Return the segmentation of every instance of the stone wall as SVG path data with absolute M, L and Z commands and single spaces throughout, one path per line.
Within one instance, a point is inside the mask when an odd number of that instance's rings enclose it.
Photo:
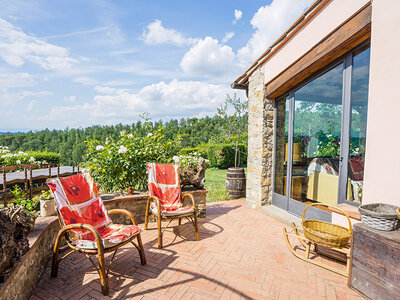
M 148 198 L 148 194 L 137 194 L 135 195 L 121 196 L 110 199 L 106 199 L 109 197 L 103 197 L 103 201 L 107 210 L 119 208 L 128 210 L 133 214 L 136 223 L 144 223 L 145 219 L 145 212 Z M 207 190 L 195 190 L 191 189 L 187 190 L 183 189 L 182 193 L 189 193 L 193 195 L 196 204 L 198 217 L 203 218 L 206 216 L 206 200 Z M 111 214 L 110 216 L 115 223 L 126 224 L 132 224 L 129 218 L 122 214 Z M 189 198 L 185 198 L 185 200 Z
M 52 217 L 48 218 L 38 218 L 33 231 L 28 238 L 30 241 L 30 250 L 25 254 L 0 290 L 0 300 L 18 299 L 19 300 L 29 299 L 30 295 L 44 271 L 46 264 L 52 256 L 52 252 L 56 237 L 60 227 L 56 217 Z M 35 236 L 35 233 L 41 234 L 39 236 Z M 33 243 L 32 240 L 36 240 Z
M 249 109 L 248 124 L 248 142 L 247 177 L 246 200 L 247 205 L 253 208 L 259 208 L 263 205 L 272 204 L 272 181 L 273 159 L 273 139 L 274 117 L 274 100 L 267 99 L 265 96 L 265 87 L 263 83 L 264 79 L 264 68 L 260 67 L 249 77 L 248 104 Z

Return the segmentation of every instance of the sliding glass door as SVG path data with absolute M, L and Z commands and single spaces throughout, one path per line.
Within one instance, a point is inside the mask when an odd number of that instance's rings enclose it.
M 364 165 L 368 95 L 369 55 L 369 47 L 363 47 L 349 54 L 314 77 L 302 84 L 285 96 L 276 100 L 275 137 L 274 149 L 275 153 L 274 174 L 273 204 L 297 215 L 301 214 L 305 206 L 310 203 L 321 203 L 332 205 L 347 201 L 351 203 L 360 203 L 362 196 L 362 184 Z M 330 214 L 320 209 L 315 209 L 310 212 L 322 220 L 330 220 Z

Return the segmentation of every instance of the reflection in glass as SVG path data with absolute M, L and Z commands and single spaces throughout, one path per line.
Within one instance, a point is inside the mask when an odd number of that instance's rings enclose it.
M 282 98 L 277 100 L 277 115 L 276 138 L 275 143 L 276 147 L 275 154 L 275 175 L 274 192 L 281 195 L 286 195 L 286 185 L 287 163 L 287 154 L 285 150 L 288 147 L 286 146 L 288 135 L 289 107 L 289 100 L 286 98 Z
M 354 54 L 353 58 L 351 100 L 350 141 L 349 155 L 348 172 L 348 187 L 347 200 L 353 201 L 361 203 L 363 186 L 364 165 L 365 155 L 367 117 L 368 97 L 369 72 L 370 48 L 364 48 Z
M 292 171 L 291 198 L 307 203 L 314 202 L 320 202 L 328 204 L 337 204 L 339 178 L 341 125 L 342 117 L 342 99 L 343 77 L 343 65 L 341 64 L 310 82 L 295 92 L 294 97 L 295 100 L 293 134 L 293 156 Z

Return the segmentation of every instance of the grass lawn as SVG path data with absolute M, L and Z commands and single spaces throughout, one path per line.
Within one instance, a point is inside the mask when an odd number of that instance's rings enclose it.
M 205 187 L 208 191 L 207 198 L 207 202 L 212 202 L 223 201 L 232 199 L 232 197 L 228 195 L 225 189 L 225 182 L 227 171 L 227 169 L 207 168 L 205 176 Z
M 208 191 L 207 198 L 207 202 L 212 202 L 228 200 L 232 199 L 227 193 L 225 189 L 225 182 L 227 171 L 227 169 L 207 168 L 205 176 L 205 187 Z

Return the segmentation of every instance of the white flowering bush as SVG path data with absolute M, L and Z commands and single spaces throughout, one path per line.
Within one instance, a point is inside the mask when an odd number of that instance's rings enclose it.
M 15 166 L 19 167 L 22 164 L 45 164 L 49 163 L 45 160 L 48 159 L 54 163 L 58 163 L 60 155 L 56 153 L 48 152 L 28 152 L 28 153 L 21 151 L 15 152 L 11 152 L 8 147 L 4 146 L 0 146 L 0 166 Z
M 20 151 L 16 153 L 13 153 L 8 150 L 7 147 L 2 146 L 2 150 L 1 161 L 1 165 L 8 166 L 17 166 L 21 164 L 26 164 L 30 163 L 29 160 L 30 158 L 28 154 L 24 152 Z
M 176 164 L 180 164 L 181 169 L 186 168 L 193 168 L 195 167 L 201 162 L 202 158 L 199 152 L 194 152 L 190 154 L 182 154 L 178 156 L 174 156 L 173 159 Z M 204 160 L 208 163 L 210 161 L 206 160 Z
M 114 140 L 109 138 L 105 141 L 91 140 L 87 141 L 87 151 L 85 156 L 86 160 L 85 167 L 90 170 L 95 181 L 99 183 L 105 192 L 122 191 L 128 188 L 142 189 L 147 187 L 147 173 L 146 162 L 170 163 L 173 162 L 172 157 L 177 154 L 180 148 L 180 139 L 172 141 L 165 138 L 164 131 L 162 127 L 151 132 L 152 128 L 145 122 L 142 130 L 146 132 L 145 136 L 140 136 L 134 133 L 121 132 L 119 138 Z
M 6 146 L 0 146 L 0 154 L 3 154 L 11 152 L 10 151 L 8 147 Z

